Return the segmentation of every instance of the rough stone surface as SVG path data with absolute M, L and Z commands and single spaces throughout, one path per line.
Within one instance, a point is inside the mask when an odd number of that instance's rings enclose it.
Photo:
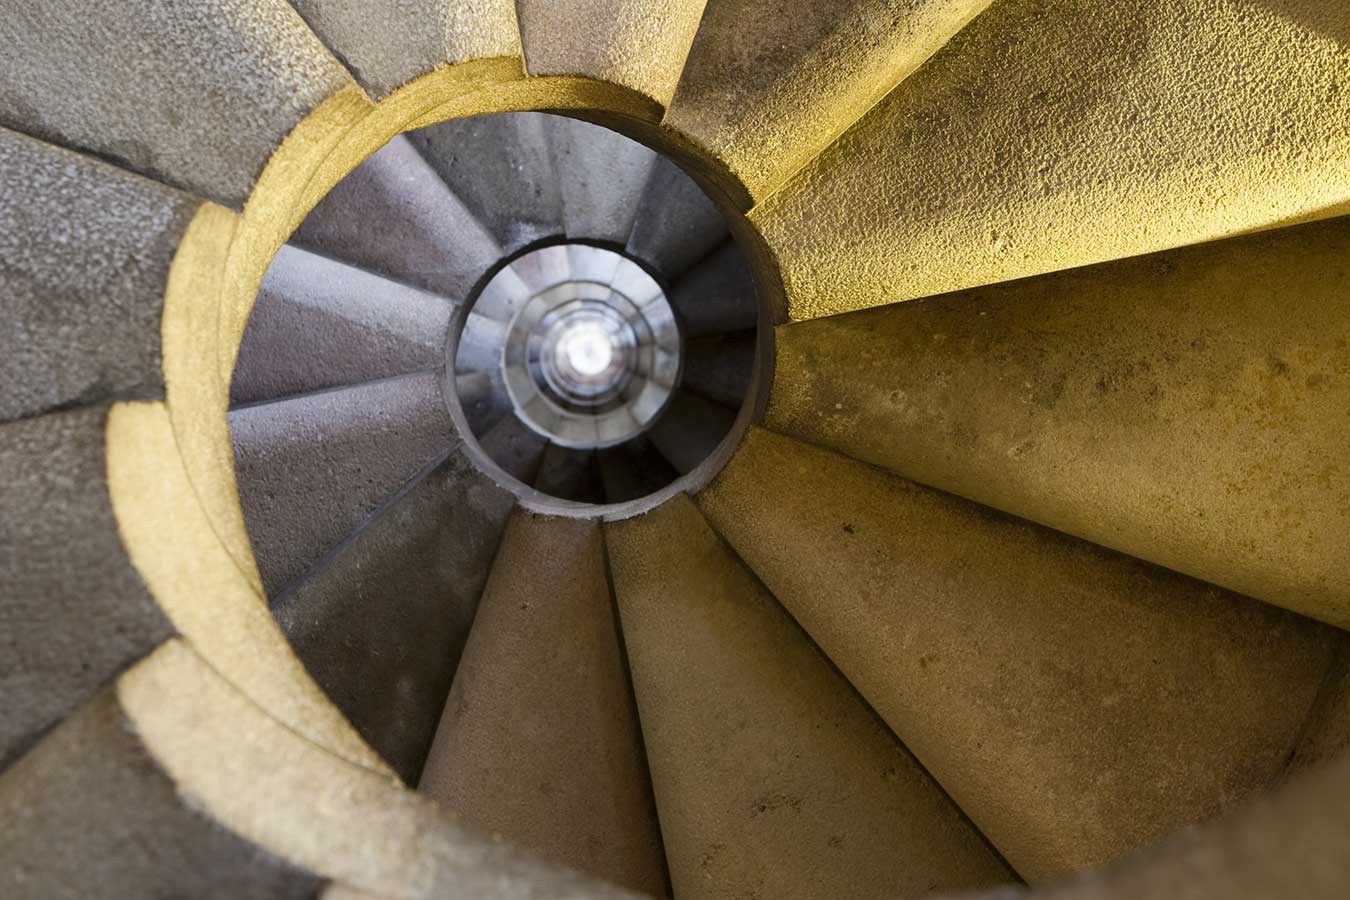
M 688 391 L 679 391 L 672 398 L 668 407 L 650 431 L 652 442 L 681 475 L 687 474 L 708 458 L 730 431 L 735 419 L 735 412 Z
M 551 150 L 562 200 L 566 235 L 573 240 L 590 239 L 625 244 L 631 235 L 641 198 L 656 157 L 653 151 L 624 136 L 597 125 L 554 115 L 547 120 Z
M 676 279 L 728 238 L 727 224 L 720 210 L 691 178 L 668 158 L 660 156 L 654 163 L 640 202 L 627 248 L 628 252 L 651 264 L 669 281 Z
M 527 69 L 531 75 L 574 75 L 618 83 L 665 105 L 674 92 L 705 6 L 704 0 L 516 0 Z
M 684 388 L 733 410 L 738 410 L 745 400 L 753 378 L 757 339 L 755 331 L 715 335 L 686 344 L 685 367 L 682 382 Z
M 368 742 L 408 784 L 416 784 L 452 681 L 499 538 L 515 498 L 483 477 L 462 454 L 455 453 L 338 550 L 323 568 L 298 584 L 275 602 L 273 613 L 308 671 Z
M 346 64 L 363 86 L 376 97 L 384 96 L 410 80 L 441 65 L 479 58 L 521 55 L 520 44 L 512 0 L 382 0 L 378 5 L 365 0 L 291 0 L 291 5 Z
M 1323 684 L 1319 697 L 1309 717 L 1304 734 L 1290 766 L 1290 774 L 1299 774 L 1309 769 L 1326 765 L 1331 761 L 1346 756 L 1350 749 L 1350 638 L 1341 636 L 1337 654 Z
M 470 430 L 476 436 L 483 436 L 506 415 L 511 412 L 511 402 L 499 366 L 484 371 L 455 374 L 454 384 Z
M 754 428 L 728 466 L 698 500 L 713 524 L 1019 873 L 1032 880 L 1101 864 L 1185 826 L 1206 820 L 1270 786 L 1291 755 L 1331 657 L 1337 632 L 1300 617 L 898 478 L 848 458 Z
M 828 4 L 806 0 L 710 0 L 664 124 L 684 134 L 723 161 L 757 199 L 766 195 L 808 162 L 989 4 L 989 0 L 837 0 Z
M 111 688 L 97 694 L 42 740 L 41 744 L 0 777 L 0 821 L 5 822 L 5 839 L 0 842 L 0 893 L 13 900 L 87 900 L 91 898 L 166 897 L 218 898 L 226 900 L 248 897 L 304 900 L 315 895 L 320 879 L 281 860 L 223 828 L 177 793 L 176 784 L 144 747 Z
M 447 457 L 456 442 L 437 374 L 418 374 L 239 409 L 229 413 L 241 505 L 267 594 L 273 597 L 307 572 L 344 538 L 363 527 L 374 512 L 416 476 Z
M 793 320 L 812 318 L 1160 250 L 1350 211 L 1350 132 L 1340 125 L 1349 117 L 1350 5 L 1315 0 L 999 0 L 752 215 L 778 260 Z
M 186 195 L 82 156 L 0 128 L 0 304 L 7 324 L 0 332 L 0 422 L 36 415 L 57 408 L 90 405 L 114 399 L 149 399 L 163 396 L 160 342 L 160 318 L 165 280 L 175 249 L 197 204 Z
M 652 513 L 605 526 L 611 569 L 675 895 L 688 900 L 719 900 L 724 897 L 831 898 L 850 900 L 915 897 L 935 891 L 983 888 L 1015 879 L 972 826 L 765 589 L 710 529 L 688 497 L 680 494 Z
M 551 496 L 583 503 L 604 503 L 603 488 L 600 481 L 595 452 L 591 450 L 577 450 L 551 444 L 545 452 L 533 484 L 535 489 Z
M 294 234 L 294 243 L 407 284 L 442 295 L 457 303 L 465 301 L 472 287 L 501 256 L 500 247 L 405 137 L 397 136 L 343 179 L 311 212 Z
M 682 320 L 686 339 L 754 328 L 758 321 L 758 301 L 753 276 L 744 254 L 735 243 L 729 241 L 690 270 L 674 284 L 669 299 Z
M 494 833 L 552 863 L 567 866 L 636 890 L 664 896 L 666 881 L 660 838 L 606 573 L 602 534 L 596 522 L 539 517 L 519 509 L 509 521 L 419 787 L 471 826 Z
M 484 452 L 506 472 L 523 483 L 528 484 L 534 479 L 548 443 L 546 439 L 528 427 L 515 414 L 506 414 L 479 439 L 479 443 Z
M 78 0 L 53 0 L 39 4 L 17 4 L 0 19 L 0 124 L 70 147 L 87 150 L 130 169 L 234 207 L 241 207 L 269 156 L 291 129 L 316 105 L 351 83 L 347 74 L 293 10 L 280 0 L 221 0 L 211 3 L 184 3 L 177 0 L 129 0 L 115 4 L 91 4 Z
M 230 390 L 232 404 L 256 402 L 406 374 L 436 370 L 445 364 L 445 347 L 453 305 L 446 299 L 294 247 L 286 246 L 280 250 L 264 278 L 242 342 Z
M 1339 219 L 779 329 L 768 426 L 1043 524 L 1344 627 L 1350 625 L 1350 498 L 1350 316 L 1346 316 L 1350 219 Z
M 487 227 L 505 252 L 514 252 L 537 240 L 563 235 L 562 201 L 549 147 L 547 114 L 527 112 L 472 117 L 449 121 L 410 132 L 407 137 L 477 219 Z
M 108 680 L 172 634 L 173 629 L 129 561 L 119 539 L 106 482 L 104 428 L 108 410 L 101 407 L 46 416 L 0 426 L 0 554 L 0 744 L 0 770 L 30 746 L 41 732 L 57 722 Z

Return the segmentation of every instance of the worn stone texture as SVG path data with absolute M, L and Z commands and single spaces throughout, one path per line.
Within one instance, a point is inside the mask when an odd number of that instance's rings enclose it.
M 164 396 L 159 329 L 164 285 L 174 251 L 198 203 L 180 192 L 0 127 L 0 308 L 7 324 L 0 332 L 0 422 L 38 415 L 54 409 L 93 405 L 115 399 L 152 399 Z
M 528 73 L 532 75 L 576 75 L 616 83 L 642 94 L 664 106 L 672 97 L 703 12 L 705 0 L 517 0 L 516 5 Z
M 756 200 L 766 196 L 820 152 L 990 4 L 990 0 L 837 0 L 827 3 L 798 0 L 710 0 L 664 124 L 694 141 L 723 162 L 745 185 Z
M 980 888 L 1016 880 L 981 836 L 755 577 L 707 525 L 691 500 L 683 493 L 653 512 L 605 527 L 612 574 L 675 895 L 688 900 L 719 900 L 724 897 L 831 898 L 850 900 L 915 897 L 933 892 Z
M 87 900 L 91 898 L 184 897 L 236 900 L 244 897 L 304 900 L 315 895 L 320 880 L 232 833 L 178 794 L 175 783 L 141 742 L 112 688 L 105 689 L 85 703 L 12 768 L 0 775 L 0 821 L 5 822 L 5 839 L 0 842 L 0 892 L 12 900 Z
M 525 112 L 471 117 L 448 121 L 407 133 L 407 137 L 474 216 L 485 225 L 506 253 L 515 252 L 535 241 L 563 235 L 562 200 L 549 146 L 548 114 Z
M 379 99 L 409 81 L 437 67 L 480 58 L 521 56 L 520 42 L 512 0 L 383 0 L 378 5 L 365 0 L 291 0 L 291 5 L 343 61 L 369 93 Z
M 698 498 L 706 516 L 1019 873 L 1032 881 L 1098 865 L 1226 810 L 1267 788 L 1283 770 L 1324 677 L 1338 632 L 1292 614 L 901 479 L 861 463 L 755 428 L 727 468 Z
M 640 201 L 627 247 L 628 252 L 653 266 L 669 281 L 676 279 L 728 238 L 727 224 L 721 212 L 695 181 L 664 155 L 654 162 Z
M 105 406 L 14 422 L 0 429 L 0 555 L 0 772 L 30 744 L 111 678 L 170 636 L 174 630 L 129 560 L 119 539 L 105 472 Z
M 1312 0 L 999 0 L 751 215 L 779 263 L 792 320 L 808 319 L 1175 247 L 1350 211 L 1350 133 L 1340 125 L 1350 114 L 1349 5 Z
M 594 521 L 540 517 L 518 509 L 509 521 L 421 780 L 420 790 L 452 810 L 464 824 L 493 833 L 555 865 L 567 866 L 636 891 L 666 895 L 666 873 L 633 699 L 630 693 L 608 581 L 601 529 Z
M 1350 626 L 1350 525 L 1350 317 L 1346 313 L 1350 220 L 1345 218 L 781 328 L 768 426 L 1043 524 L 1344 627 Z
M 230 388 L 231 404 L 251 403 L 406 374 L 437 370 L 445 364 L 445 346 L 454 305 L 446 299 L 288 245 L 281 248 L 267 271 L 244 334 Z
M 550 148 L 561 195 L 566 236 L 572 240 L 600 240 L 624 245 L 632 233 L 642 196 L 656 158 L 654 151 L 618 133 L 591 123 L 554 115 L 547 120 Z
M 759 309 L 754 277 L 744 253 L 734 241 L 729 241 L 685 273 L 673 286 L 668 298 L 682 320 L 684 337 L 691 340 L 703 336 L 753 329 L 759 321 Z
M 502 255 L 498 244 L 407 139 L 400 134 L 346 176 L 310 213 L 292 237 L 295 244 L 415 287 L 443 295 L 458 304 L 465 301 L 474 285 Z
M 338 543 L 365 525 L 371 515 L 415 477 L 446 458 L 457 442 L 441 392 L 438 373 L 407 376 L 238 409 L 229 413 L 241 503 L 266 593 L 272 598 L 318 563 Z
M 758 336 L 753 330 L 722 335 L 712 335 L 687 344 L 685 350 L 685 367 L 681 384 L 683 388 L 730 409 L 739 410 L 747 396 L 753 378 Z
M 218 0 L 212 4 L 171 0 L 128 0 L 114 4 L 91 4 L 77 0 L 53 0 L 39 4 L 14 4 L 0 20 L 0 124 L 68 147 L 85 150 L 153 178 L 239 209 L 249 195 L 256 177 L 278 144 L 307 113 L 352 82 L 346 72 L 284 0 Z
M 668 406 L 649 432 L 651 441 L 681 475 L 687 474 L 708 458 L 730 432 L 736 418 L 733 411 L 691 392 L 682 390 L 675 393 Z
M 272 612 L 308 671 L 360 733 L 408 785 L 417 782 L 477 608 L 479 597 L 514 497 L 487 479 L 459 452 L 417 484 L 335 552 L 325 566 L 300 582 L 274 603 Z

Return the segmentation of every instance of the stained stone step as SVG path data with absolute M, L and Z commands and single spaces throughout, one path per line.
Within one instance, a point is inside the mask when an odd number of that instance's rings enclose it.
M 1339 633 L 1309 620 L 890 475 L 854 460 L 755 428 L 726 469 L 697 500 L 714 526 L 1020 874 L 1033 881 L 1102 864 L 1190 825 L 1206 821 L 1266 789 L 1283 772 L 1326 671 Z
M 418 290 L 360 269 L 290 245 L 281 248 L 268 270 L 245 332 L 230 389 L 232 404 L 252 403 L 439 368 L 445 364 L 445 347 L 453 306 L 445 297 Z
M 610 564 L 675 895 L 692 900 L 747 896 L 856 899 L 910 897 L 987 887 L 1016 880 L 972 826 L 751 573 L 711 531 L 688 496 L 679 495 L 652 513 L 606 526 Z
M 508 524 L 421 781 L 420 790 L 452 811 L 467 825 L 498 835 L 554 864 L 568 866 L 633 890 L 666 895 L 666 873 L 633 701 L 628 685 L 607 576 L 602 535 L 597 522 L 546 518 L 517 509 Z

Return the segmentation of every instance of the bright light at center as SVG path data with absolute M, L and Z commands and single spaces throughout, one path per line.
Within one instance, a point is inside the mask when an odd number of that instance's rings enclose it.
M 578 325 L 565 331 L 560 341 L 562 353 L 573 370 L 583 377 L 592 378 L 600 375 L 609 369 L 613 361 L 615 349 L 609 337 L 603 329 L 588 325 Z

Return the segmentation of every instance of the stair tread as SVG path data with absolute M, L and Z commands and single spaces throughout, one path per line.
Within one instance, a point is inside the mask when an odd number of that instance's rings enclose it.
M 1350 627 L 1350 472 L 1341 466 L 1350 425 L 1350 321 L 1346 320 L 1344 260 L 1350 252 L 1350 219 L 1342 218 L 781 328 L 767 425 L 934 486 L 1343 627 Z
M 324 197 L 297 229 L 292 242 L 392 279 L 439 294 L 458 304 L 465 301 L 474 285 L 501 256 L 500 246 L 405 137 L 400 134 L 351 172 Z M 380 228 L 370 228 L 372 222 L 380 222 Z
M 455 812 L 466 825 L 494 833 L 550 862 L 575 868 L 625 887 L 659 895 L 666 894 L 661 845 L 607 579 L 601 531 L 594 521 L 543 518 L 518 509 L 507 524 L 419 789 Z
M 500 535 L 514 503 L 514 496 L 493 484 L 461 453 L 454 454 L 332 554 L 325 563 L 275 601 L 272 612 L 306 669 L 377 753 L 410 785 L 417 782 L 458 663 Z
M 1344 5 L 1283 0 L 1257 4 L 1225 3 L 1220 11 L 1210 0 L 1092 0 L 1076 3 L 1013 0 L 994 4 L 751 215 L 780 265 L 792 320 L 812 318 L 1171 248 L 1350 211 L 1350 137 L 1340 125 L 1350 114 L 1350 93 L 1336 89 L 1350 74 L 1344 47 L 1350 36 L 1350 11 Z
M 546 450 L 533 484 L 535 489 L 545 494 L 577 502 L 604 503 L 603 488 L 600 481 L 595 451 L 574 449 L 552 444 Z
M 754 328 L 758 324 L 759 312 L 754 278 L 744 254 L 735 243 L 730 241 L 691 268 L 673 285 L 669 299 L 681 318 L 685 339 L 690 340 L 710 335 L 743 331 Z
M 159 0 L 141 0 L 93 5 L 77 0 L 53 0 L 11 11 L 0 39 L 0 58 L 7 59 L 4 124 L 64 146 L 86 150 L 126 168 L 236 208 L 243 207 L 258 174 L 283 138 L 320 102 L 352 84 L 347 72 L 286 3 L 227 0 L 222 5 L 166 4 Z
M 618 133 L 591 123 L 559 116 L 550 116 L 547 122 L 549 143 L 560 192 L 565 230 L 569 240 L 599 240 L 625 244 L 631 235 L 641 196 L 656 158 L 654 151 Z
M 265 276 L 246 328 L 230 388 L 231 404 L 257 402 L 440 368 L 444 365 L 445 343 L 454 306 L 446 297 L 422 291 L 359 268 L 289 245 L 280 248 Z
M 628 252 L 653 266 L 670 282 L 676 279 L 728 238 L 727 222 L 718 208 L 693 179 L 667 157 L 659 157 L 654 163 L 640 200 L 627 246 Z
M 687 390 L 678 390 L 671 399 L 670 403 L 650 431 L 650 439 L 665 458 L 681 475 L 688 474 L 706 460 L 731 431 L 737 414 L 732 411 Z
M 1267 787 L 1285 764 L 1328 665 L 1336 632 L 1309 620 L 910 482 L 833 453 L 754 428 L 729 466 L 697 499 L 710 521 L 1017 870 L 1030 881 L 1096 865 L 1204 819 Z
M 610 563 L 675 895 L 688 900 L 742 896 L 861 898 L 904 897 L 985 887 L 1016 880 L 982 838 L 749 571 L 710 530 L 689 498 L 680 494 L 654 512 L 606 526 Z
M 754 330 L 706 337 L 687 343 L 685 353 L 685 367 L 681 382 L 684 388 L 733 410 L 738 410 L 746 398 L 754 378 L 754 365 L 759 337 Z
M 366 523 L 368 517 L 413 478 L 445 458 L 457 442 L 441 393 L 439 373 L 428 373 L 396 378 L 234 410 L 229 414 L 241 502 L 265 589 L 271 597 L 305 573 L 334 546 Z
M 808 162 L 892 88 L 910 74 L 989 4 L 989 0 L 837 0 L 827 3 L 798 0 L 710 0 L 664 124 L 694 141 L 724 162 L 759 200 Z

